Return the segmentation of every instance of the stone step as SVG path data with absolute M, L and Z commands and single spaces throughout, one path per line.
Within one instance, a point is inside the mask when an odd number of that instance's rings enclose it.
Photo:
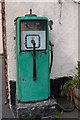
M 17 103 L 17 117 L 20 118 L 26 118 L 30 116 L 30 117 L 43 118 L 51 117 L 55 117 L 56 104 L 57 104 L 55 100 L 52 98 L 47 99 L 49 100 L 39 101 L 41 102 L 29 103 Z

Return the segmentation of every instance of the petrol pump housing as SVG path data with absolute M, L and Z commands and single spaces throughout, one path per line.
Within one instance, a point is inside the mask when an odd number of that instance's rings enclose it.
M 17 77 L 16 86 L 17 100 L 21 102 L 25 102 L 38 101 L 42 100 L 47 99 L 50 97 L 50 73 L 49 56 L 49 23 L 48 18 L 44 17 L 37 16 L 33 14 L 30 11 L 30 15 L 23 16 L 18 18 L 15 20 L 16 32 L 16 75 Z

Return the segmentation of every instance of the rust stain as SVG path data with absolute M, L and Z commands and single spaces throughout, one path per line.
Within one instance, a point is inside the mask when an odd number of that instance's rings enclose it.
M 46 50 L 44 53 L 45 54 L 47 54 Z
M 22 79 L 23 81 L 24 83 L 24 78 Z
M 41 50 L 41 55 L 43 53 Z
M 41 54 L 40 57 L 41 59 Z

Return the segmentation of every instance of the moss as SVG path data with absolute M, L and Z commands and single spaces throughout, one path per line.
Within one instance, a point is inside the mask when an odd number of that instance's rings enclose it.
M 60 118 L 61 113 L 60 110 L 56 109 L 56 113 L 55 118 L 56 119 Z

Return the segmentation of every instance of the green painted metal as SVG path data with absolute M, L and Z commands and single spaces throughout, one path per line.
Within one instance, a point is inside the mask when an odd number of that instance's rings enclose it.
M 16 51 L 16 71 L 17 79 L 16 83 L 17 99 L 18 100 L 22 102 L 26 102 L 42 100 L 47 99 L 50 95 L 50 75 L 49 58 L 49 34 L 48 23 L 48 19 L 45 17 L 29 16 L 23 16 L 25 17 L 18 18 L 17 23 L 17 34 Z M 33 59 L 32 52 L 28 51 L 24 52 L 20 52 L 20 21 L 22 20 L 43 20 L 47 21 L 47 50 L 45 51 L 36 51 L 36 72 L 37 78 L 35 82 L 33 79 Z M 46 55 L 45 53 L 46 51 Z

